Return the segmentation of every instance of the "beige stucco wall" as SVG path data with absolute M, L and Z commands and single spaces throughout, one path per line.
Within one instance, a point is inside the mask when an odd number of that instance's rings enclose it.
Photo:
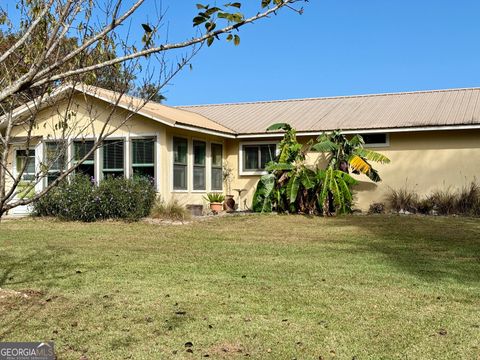
M 388 147 L 383 147 L 372 149 L 382 153 L 391 159 L 391 163 L 386 165 L 374 164 L 383 180 L 379 183 L 374 183 L 364 176 L 355 176 L 360 183 L 354 189 L 355 207 L 364 210 L 368 210 L 369 205 L 374 202 L 385 202 L 385 196 L 390 188 L 398 188 L 406 186 L 417 191 L 420 195 L 426 194 L 435 189 L 450 187 L 461 187 L 476 178 L 480 173 L 480 130 L 465 130 L 461 131 L 433 131 L 402 133 L 393 133 L 389 135 L 390 143 Z M 239 188 L 249 189 L 243 196 L 242 203 L 246 200 L 248 206 L 252 205 L 251 201 L 259 176 L 241 176 L 238 171 L 239 165 L 239 141 L 233 140 L 227 140 L 227 160 L 230 166 L 234 167 L 236 176 L 232 184 L 232 189 Z M 314 163 L 318 155 L 312 152 L 309 156 L 309 163 Z M 303 144 L 310 139 L 304 137 L 299 139 Z M 248 142 L 252 140 L 246 139 L 242 141 Z M 279 139 L 270 139 L 275 142 Z
M 360 183 L 355 189 L 355 206 L 365 211 L 371 203 L 385 201 L 385 195 L 389 188 L 398 188 L 406 185 L 422 194 L 441 187 L 460 187 L 472 180 L 480 173 L 480 130 L 466 130 L 462 131 L 433 131 L 402 133 L 391 133 L 389 147 L 374 148 L 392 159 L 390 165 L 375 165 L 384 181 L 375 185 L 364 176 L 357 177 Z M 156 153 L 156 177 L 158 192 L 167 200 L 175 198 L 182 204 L 206 204 L 202 197 L 210 190 L 210 143 L 215 142 L 224 144 L 224 156 L 233 171 L 234 177 L 230 189 L 248 189 L 242 194 L 241 207 L 251 206 L 251 201 L 259 176 L 239 175 L 239 143 L 251 142 L 255 139 L 233 139 L 174 128 L 139 115 L 135 115 L 111 135 L 114 137 L 157 136 Z M 70 139 L 96 136 L 107 119 L 110 111 L 103 101 L 80 95 L 75 99 L 75 113 L 70 122 L 71 129 L 68 135 Z M 187 138 L 189 143 L 188 180 L 188 191 L 173 191 L 173 168 L 172 139 L 175 136 Z M 193 165 L 192 142 L 195 139 L 207 141 L 207 191 L 193 191 Z M 38 124 L 31 135 L 44 138 L 60 138 L 60 133 L 55 128 L 65 111 L 66 104 L 60 102 L 55 106 L 40 112 Z M 112 129 L 122 122 L 129 113 L 123 110 L 117 110 L 112 118 L 108 129 Z M 19 137 L 26 135 L 25 129 L 17 128 L 13 136 Z M 309 162 L 313 164 L 319 155 L 312 152 L 309 156 Z M 97 165 L 101 163 L 101 149 L 96 152 Z M 261 140 L 278 142 L 279 138 L 263 138 Z M 11 152 L 9 164 L 13 166 L 13 152 Z M 304 143 L 310 139 L 304 137 L 299 140 Z M 237 201 L 237 192 L 231 192 Z M 42 161 L 40 152 L 38 162 Z M 91 123 L 92 115 L 95 120 Z

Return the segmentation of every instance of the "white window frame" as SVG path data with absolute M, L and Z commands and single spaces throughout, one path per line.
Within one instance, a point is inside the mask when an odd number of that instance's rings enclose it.
M 363 133 L 365 134 L 360 134 L 361 136 L 366 135 L 373 135 L 384 134 L 385 136 L 385 142 L 383 143 L 372 143 L 366 144 L 365 142 L 364 147 L 367 148 L 378 148 L 389 147 L 390 145 L 390 134 L 388 133 Z
M 244 146 L 267 145 L 275 145 L 276 149 L 275 154 L 278 155 L 279 153 L 279 149 L 278 147 L 279 141 L 258 141 L 244 142 L 240 142 L 239 147 L 239 176 L 264 175 L 268 173 L 263 170 L 244 170 L 243 165 L 244 167 L 244 161 L 243 163 L 244 155 Z M 259 161 L 260 164 L 260 158 Z

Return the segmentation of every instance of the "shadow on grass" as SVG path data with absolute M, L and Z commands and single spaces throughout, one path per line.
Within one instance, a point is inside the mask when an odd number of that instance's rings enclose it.
M 45 280 L 53 280 L 64 279 L 73 276 L 67 265 L 57 262 L 58 254 L 54 251 L 43 249 L 38 249 L 23 257 L 16 257 L 12 254 L 4 253 L 0 257 L 0 289 L 8 290 L 12 290 L 12 284 L 16 288 L 18 293 L 1 297 L 0 298 L 0 340 L 4 339 L 20 324 L 26 322 L 33 317 L 45 306 L 52 300 L 51 295 L 43 289 L 41 283 Z M 18 284 L 24 284 L 27 288 L 18 288 Z
M 451 280 L 462 283 L 480 283 L 480 220 L 476 219 L 444 217 L 390 216 L 350 216 L 344 218 L 340 217 L 331 222 L 327 221 L 327 225 L 338 228 L 355 226 L 358 230 L 358 236 L 351 240 L 351 244 L 359 249 L 384 255 L 390 264 L 401 271 L 429 281 Z

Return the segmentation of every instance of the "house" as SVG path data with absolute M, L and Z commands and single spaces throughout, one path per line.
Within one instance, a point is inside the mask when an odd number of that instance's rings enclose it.
M 37 115 L 38 124 L 32 132 L 32 141 L 26 150 L 26 131 L 20 125 L 15 128 L 9 160 L 12 172 L 28 157 L 31 163 L 24 175 L 25 180 L 34 179 L 61 137 L 68 144 L 65 155 L 66 162 L 74 162 L 85 152 L 104 126 L 113 132 L 105 143 L 81 166 L 81 171 L 90 175 L 98 181 L 111 174 L 129 177 L 137 173 L 151 176 L 159 193 L 167 200 L 174 197 L 184 204 L 204 204 L 203 196 L 208 192 L 227 192 L 222 176 L 222 167 L 225 163 L 232 169 L 233 177 L 230 189 L 246 189 L 241 193 L 240 207 L 249 206 L 258 180 L 263 173 L 263 167 L 274 155 L 282 134 L 266 132 L 266 128 L 273 123 L 287 122 L 297 129 L 299 141 L 306 142 L 324 132 L 339 129 L 348 134 L 362 134 L 368 147 L 374 148 L 390 158 L 390 164 L 376 166 L 384 181 L 380 183 L 372 183 L 365 177 L 359 177 L 360 183 L 355 188 L 355 207 L 365 210 L 373 202 L 383 201 L 388 188 L 410 187 L 422 194 L 437 188 L 459 187 L 473 180 L 480 170 L 480 88 L 427 91 L 355 96 L 193 106 L 171 107 L 151 102 L 143 104 L 140 99 L 124 96 L 117 103 L 118 93 L 85 85 L 74 89 L 73 96 L 65 97 L 73 89 L 65 88 L 54 93 Z M 46 179 L 36 185 L 37 192 L 58 175 L 60 168 L 52 166 Z M 20 121 L 30 113 L 27 105 L 15 110 L 14 116 Z M 69 124 L 67 132 L 60 130 L 66 118 Z M 229 189 L 238 202 L 238 192 Z M 26 212 L 26 208 L 18 208 L 16 212 Z M 311 161 L 319 154 L 312 154 Z

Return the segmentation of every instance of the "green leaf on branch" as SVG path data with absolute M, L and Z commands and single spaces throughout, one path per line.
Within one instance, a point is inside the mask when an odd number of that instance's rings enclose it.
M 261 4 L 262 8 L 268 7 L 271 3 L 271 0 L 262 0 Z
M 202 16 L 196 16 L 193 20 L 193 25 L 194 27 L 199 25 L 207 21 L 207 18 Z
M 234 45 L 237 46 L 240 44 L 240 37 L 238 35 L 234 35 Z
M 235 3 L 228 3 L 224 5 L 227 7 L 232 7 L 241 8 L 241 3 L 237 2 L 233 2 Z
M 153 32 L 153 30 L 148 24 L 144 23 L 141 24 L 143 28 L 146 31 L 144 32 L 151 33 Z

